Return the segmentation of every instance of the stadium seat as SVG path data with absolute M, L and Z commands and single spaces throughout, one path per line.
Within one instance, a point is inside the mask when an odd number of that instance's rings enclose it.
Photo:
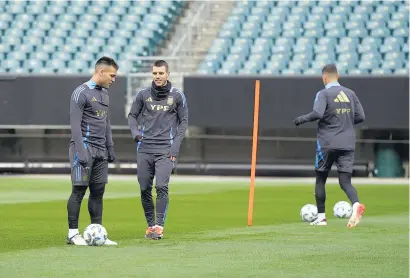
M 306 75 L 319 75 L 319 71 L 315 69 L 311 68 L 305 68 L 307 69 L 303 70 L 303 74 Z
M 276 69 L 264 68 L 266 69 L 262 69 L 260 72 L 260 74 L 267 75 L 279 75 L 280 73 L 281 72 L 277 69 Z
M 403 52 L 405 53 L 409 53 L 409 45 L 410 44 L 407 43 L 403 44 L 402 49 Z
M 287 63 L 285 59 L 278 59 L 276 60 L 267 62 L 265 66 L 266 69 L 282 70 L 283 69 L 286 67 Z
M 409 29 L 408 28 L 402 27 L 400 28 L 394 29 L 392 33 L 394 35 L 392 36 L 399 37 L 408 37 L 409 31 L 408 33 Z
M 385 75 L 392 74 L 392 70 L 388 69 L 382 68 L 380 69 L 373 69 L 371 70 L 371 74 L 378 75 Z
M 361 60 L 358 65 L 358 69 L 363 70 L 369 70 L 367 71 L 377 68 L 379 68 L 380 64 L 377 60 Z
M 403 75 L 409 76 L 408 75 L 408 67 L 404 68 L 396 69 L 394 71 L 394 74 Z
M 350 75 L 354 76 L 355 75 L 368 75 L 369 73 L 369 71 L 367 70 L 358 69 L 354 68 L 350 68 L 352 69 L 347 70 L 347 74 Z
M 197 69 L 204 72 L 243 73 L 304 74 L 315 71 L 320 64 L 332 62 L 342 63 L 346 74 L 402 74 L 403 70 L 408 71 L 408 64 L 400 63 L 398 59 L 408 60 L 408 48 L 409 8 L 405 1 L 274 1 L 262 0 L 260 1 L 237 1 L 208 52 L 217 55 L 218 59 L 210 60 L 204 59 Z M 153 9 L 150 1 L 0 1 L 0 58 L 15 61 L 7 62 L 7 67 L 2 63 L 0 67 L 8 72 L 14 70 L 32 72 L 31 66 L 37 59 L 38 72 L 60 72 L 54 66 L 50 69 L 41 70 L 49 65 L 56 65 L 55 59 L 79 59 L 79 63 L 63 60 L 59 63 L 71 68 L 64 71 L 78 73 L 78 64 L 92 66 L 90 61 L 105 53 L 121 59 L 144 55 L 153 55 L 172 29 L 172 25 L 176 18 L 182 14 L 183 1 L 164 1 Z M 223 69 L 225 59 L 238 56 L 242 57 L 232 70 Z M 277 57 L 281 60 L 271 68 L 267 65 Z M 376 60 L 372 62 L 368 60 L 369 54 L 373 54 Z M 404 53 L 398 58 L 394 58 L 394 53 Z M 20 59 L 25 56 L 29 62 L 23 63 Z M 100 14 L 105 14 L 104 23 L 100 19 Z M 261 57 L 266 60 L 265 65 L 260 64 Z M 245 40 L 245 44 L 237 43 L 238 39 Z M 127 60 L 120 60 L 120 64 L 126 64 Z M 107 45 L 112 36 L 117 37 Z M 112 21 L 116 24 L 104 24 Z M 54 62 L 46 61 L 47 57 Z M 131 69 L 138 70 L 138 66 Z
M 378 50 L 378 46 L 373 44 L 367 44 L 363 45 L 359 45 L 358 48 L 358 53 L 362 54 L 364 53 L 373 52 Z
M 404 62 L 404 59 L 398 55 L 397 56 L 391 55 L 393 56 L 389 58 L 384 60 L 381 67 L 383 69 L 390 69 L 392 70 L 402 68 L 404 65 L 403 60 Z
M 366 37 L 362 38 L 362 43 L 360 44 L 365 45 L 376 45 L 374 46 L 379 47 L 381 44 L 382 40 L 381 38 L 371 37 Z
M 331 52 L 335 51 L 335 46 L 330 44 L 318 44 L 314 45 L 314 52 L 317 53 Z
M 245 63 L 235 65 L 243 68 L 234 69 L 234 72 L 244 73 L 257 71 L 261 74 L 320 74 L 320 69 L 327 63 L 336 62 L 340 72 L 347 75 L 374 74 L 402 74 L 408 71 L 408 67 L 400 61 L 408 60 L 408 34 L 409 22 L 408 15 L 409 9 L 404 1 L 303 1 L 263 1 L 238 1 L 227 21 L 229 27 L 235 31 L 221 32 L 208 53 L 222 52 L 221 57 L 234 53 L 244 56 Z M 242 50 L 230 47 L 229 42 L 238 38 L 251 38 L 250 44 Z M 268 58 L 263 68 L 254 57 L 254 52 Z M 218 43 L 222 39 L 227 39 L 226 43 Z M 218 68 L 212 68 L 213 72 L 218 72 Z M 218 67 L 218 63 L 214 63 L 212 67 Z M 396 56 L 397 52 L 404 54 Z M 202 66 L 199 68 L 204 72 Z
M 87 72 L 92 66 L 90 62 L 105 53 L 110 53 L 115 57 L 131 57 L 143 55 L 152 55 L 167 36 L 175 19 L 181 14 L 183 5 L 182 1 L 165 1 L 151 10 L 152 1 L 26 1 L 0 1 L 0 35 L 2 39 L 0 43 L 0 57 L 7 57 L 8 62 L 2 63 L 1 68 L 7 72 L 17 71 L 23 73 L 35 72 L 40 73 L 78 73 Z M 129 47 L 135 42 L 134 38 L 138 38 L 137 48 Z M 20 62 L 22 55 L 27 57 L 25 63 Z M 109 46 L 107 39 L 116 36 L 116 40 L 111 40 Z M 103 22 L 100 18 L 103 13 L 105 16 Z M 126 61 L 117 61 L 121 64 L 126 64 Z M 41 47 L 33 47 L 41 44 Z M 88 61 L 83 59 L 89 57 Z
M 298 69 L 294 69 L 289 68 L 282 70 L 282 75 L 300 75 L 302 74 L 302 70 Z

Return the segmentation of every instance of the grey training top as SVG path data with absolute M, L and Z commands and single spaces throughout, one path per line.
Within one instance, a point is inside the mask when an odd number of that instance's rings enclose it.
M 70 104 L 70 120 L 72 137 L 71 138 L 70 145 L 75 144 L 76 151 L 80 154 L 84 154 L 84 151 L 88 144 L 97 148 L 104 150 L 108 147 L 113 145 L 111 126 L 109 116 L 109 96 L 107 90 L 97 85 L 94 81 L 90 80 L 76 88 L 72 94 Z
M 354 91 L 342 86 L 339 83 L 335 82 L 334 83 L 330 83 L 322 90 L 317 93 L 314 103 L 313 110 L 319 114 L 320 118 L 318 122 L 317 135 L 318 140 L 317 144 L 317 148 L 350 150 L 354 150 L 356 138 L 355 131 L 355 124 L 363 122 L 365 118 L 364 110 L 359 100 Z
M 167 98 L 156 101 L 151 94 L 151 88 L 145 88 L 138 92 L 134 100 L 130 111 L 128 115 L 128 122 L 133 138 L 139 135 L 143 137 L 137 144 L 137 152 L 151 153 L 156 154 L 169 154 L 173 156 L 177 156 L 188 125 L 188 108 L 186 99 L 184 94 L 176 88 L 172 87 Z

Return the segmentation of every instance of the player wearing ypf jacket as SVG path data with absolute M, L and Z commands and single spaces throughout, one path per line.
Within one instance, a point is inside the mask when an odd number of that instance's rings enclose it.
M 103 204 L 103 197 L 108 174 L 108 162 L 112 162 L 115 160 L 114 145 L 112 138 L 109 110 L 109 97 L 107 89 L 115 80 L 118 69 L 118 66 L 114 60 L 108 57 L 102 57 L 96 62 L 94 74 L 90 80 L 76 88 L 71 95 L 70 104 L 70 109 L 71 139 L 69 149 L 69 156 L 71 167 L 72 192 L 67 203 L 68 221 L 69 229 L 67 243 L 75 245 L 87 245 L 78 230 L 78 223 L 81 204 L 88 187 L 90 190 L 90 194 L 88 202 L 88 208 L 92 224 L 102 224 Z M 116 242 L 107 239 L 104 245 L 117 245 Z
M 188 125 L 188 110 L 186 98 L 182 92 L 176 88 L 174 88 L 168 78 L 169 73 L 168 68 L 168 64 L 162 60 L 158 60 L 153 64 L 152 69 L 153 81 L 151 87 L 142 90 L 137 93 L 128 116 L 128 122 L 131 133 L 134 140 L 137 144 L 136 148 L 137 152 L 137 172 L 141 193 L 141 200 L 148 226 L 145 235 L 146 238 L 157 239 L 161 239 L 163 235 L 164 226 L 169 199 L 168 194 L 168 185 L 173 168 L 179 153 L 179 150 Z M 156 188 L 157 196 L 155 209 L 152 197 L 152 188 L 154 176 L 156 176 Z
M 341 187 L 348 197 L 353 206 L 353 210 L 352 215 L 347 224 L 349 228 L 357 226 L 365 209 L 364 205 L 359 203 L 358 195 L 356 190 L 352 185 L 351 180 L 353 169 L 356 137 L 355 132 L 355 125 L 364 121 L 365 119 L 363 108 L 355 92 L 345 87 L 341 86 L 338 82 L 338 73 L 335 65 L 331 64 L 325 66 L 322 71 L 322 78 L 325 88 L 317 93 L 314 103 L 313 111 L 308 114 L 295 118 L 294 122 L 296 126 L 308 122 L 318 120 L 316 158 L 315 166 L 316 172 L 316 178 L 315 195 L 318 212 L 318 218 L 310 224 L 313 225 L 327 225 L 325 214 L 325 201 L 326 199 L 325 186 L 329 171 L 335 162 L 339 173 L 339 182 Z

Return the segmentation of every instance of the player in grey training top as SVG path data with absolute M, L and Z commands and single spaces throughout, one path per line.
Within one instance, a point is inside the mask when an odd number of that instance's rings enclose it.
M 174 88 L 168 78 L 169 74 L 168 65 L 164 60 L 158 60 L 153 64 L 152 69 L 153 81 L 151 87 L 139 91 L 136 96 L 128 116 L 128 122 L 134 141 L 137 142 L 137 167 L 138 179 L 141 191 L 141 200 L 148 226 L 145 237 L 155 239 L 161 239 L 163 236 L 163 230 L 168 204 L 168 183 L 183 139 L 188 125 L 188 110 L 186 98 L 182 92 L 176 88 Z M 155 210 L 152 198 L 152 187 L 154 175 L 156 176 L 156 187 L 157 197 Z
M 356 139 L 355 130 L 355 125 L 364 121 L 365 119 L 363 108 L 355 92 L 345 87 L 341 86 L 338 82 L 338 73 L 335 65 L 331 64 L 325 66 L 322 71 L 322 78 L 325 88 L 317 93 L 315 99 L 312 113 L 295 118 L 294 122 L 296 126 L 308 122 L 318 120 L 316 158 L 315 166 L 316 172 L 316 179 L 315 196 L 319 214 L 318 217 L 311 225 L 327 225 L 325 214 L 325 186 L 329 171 L 335 162 L 339 173 L 339 180 L 341 188 L 344 190 L 353 205 L 353 212 L 347 226 L 354 227 L 360 222 L 361 217 L 364 212 L 365 206 L 359 203 L 358 195 L 356 190 L 351 183 L 351 179 L 353 170 L 355 143 Z
M 70 114 L 71 132 L 72 136 L 70 141 L 69 154 L 71 169 L 72 192 L 67 204 L 69 230 L 67 243 L 75 245 L 86 245 L 85 240 L 81 236 L 78 230 L 78 222 L 81 204 L 88 186 L 90 190 L 90 196 L 88 202 L 88 208 L 91 219 L 91 223 L 102 224 L 103 200 L 102 201 L 108 174 L 108 162 L 113 162 L 115 159 L 114 146 L 109 115 L 109 97 L 107 89 L 115 80 L 118 69 L 118 66 L 114 60 L 108 57 L 102 57 L 96 62 L 94 74 L 90 80 L 76 88 L 71 96 L 70 103 Z M 107 239 L 104 245 L 117 245 L 116 242 Z

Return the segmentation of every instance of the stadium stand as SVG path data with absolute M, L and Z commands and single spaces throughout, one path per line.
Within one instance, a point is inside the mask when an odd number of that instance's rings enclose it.
M 409 50 L 408 38 L 409 18 L 409 4 L 403 1 L 278 1 L 258 0 L 260 1 L 238 1 L 205 58 L 198 68 L 198 73 L 211 74 L 276 74 L 283 75 L 318 74 L 325 63 L 336 63 L 341 73 L 349 75 L 376 74 L 409 74 L 408 54 Z
M 124 68 L 127 63 L 122 62 L 131 57 L 154 55 L 168 34 L 174 21 L 182 13 L 183 0 L 161 2 L 161 5 L 157 5 L 152 1 L 86 1 L 82 0 L 70 1 L 0 1 L 0 72 L 25 73 L 89 73 L 98 57 L 104 55 L 109 55 L 121 63 L 120 73 L 138 69 Z

